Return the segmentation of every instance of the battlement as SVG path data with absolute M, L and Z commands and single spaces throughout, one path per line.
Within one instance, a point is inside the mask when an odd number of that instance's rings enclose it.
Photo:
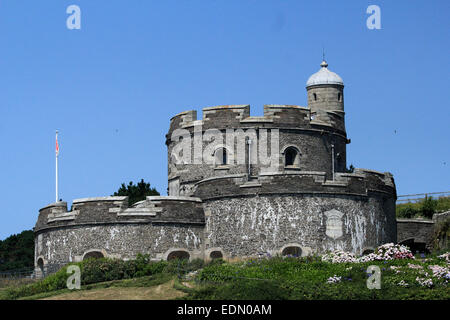
M 197 119 L 197 111 L 193 110 L 181 112 L 170 119 L 170 123 L 169 136 L 175 129 L 191 129 L 195 126 L 202 126 L 203 130 L 214 128 L 220 129 L 233 128 L 245 128 L 257 126 L 271 128 L 302 128 L 321 127 L 326 129 L 333 127 L 342 131 L 345 129 L 340 125 L 336 125 L 339 121 L 343 121 L 344 113 L 337 113 L 333 111 L 322 110 L 321 113 L 329 116 L 321 117 L 331 121 L 314 120 L 315 111 L 313 114 L 309 108 L 293 105 L 271 105 L 264 105 L 264 116 L 250 116 L 250 105 L 228 105 L 203 108 L 203 119 Z
M 366 197 L 371 193 L 380 193 L 389 198 L 396 198 L 395 186 L 392 174 L 387 172 L 383 173 L 364 169 L 356 169 L 354 173 L 335 173 L 335 180 L 326 180 L 326 173 L 317 171 L 270 172 L 262 173 L 258 175 L 257 179 L 249 181 L 246 174 L 227 175 L 220 177 L 213 177 L 199 181 L 196 185 L 195 196 L 202 198 L 204 200 L 225 197 L 238 197 L 250 195 L 277 194 L 329 194 L 356 195 Z
M 35 232 L 44 229 L 76 225 L 85 225 L 127 223 L 177 223 L 200 224 L 204 223 L 204 216 L 200 198 L 188 197 L 172 197 L 152 196 L 129 207 L 128 204 L 128 197 L 124 196 L 112 196 L 108 197 L 102 197 L 75 199 L 69 212 L 66 202 L 57 202 L 46 206 L 39 210 L 39 216 L 35 228 Z

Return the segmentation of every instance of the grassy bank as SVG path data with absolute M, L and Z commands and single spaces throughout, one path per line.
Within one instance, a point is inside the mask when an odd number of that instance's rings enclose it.
M 239 263 L 208 266 L 201 271 L 198 276 L 198 286 L 190 291 L 186 299 L 223 299 L 227 300 L 242 299 L 282 299 L 319 300 L 323 299 L 340 300 L 365 299 L 450 299 L 449 289 L 445 281 L 433 277 L 433 283 L 430 287 L 421 285 L 416 279 L 425 277 L 424 272 L 432 273 L 428 266 L 438 264 L 445 266 L 442 260 L 434 258 L 427 260 L 408 259 L 389 261 L 374 261 L 362 263 L 334 263 L 324 262 L 317 258 L 273 258 Z M 381 289 L 367 289 L 367 282 L 368 276 L 367 269 L 371 265 L 379 266 L 381 273 Z
M 347 262 L 339 255 L 340 263 L 325 261 L 320 257 L 276 257 L 233 262 L 217 260 L 205 265 L 202 261 L 172 261 L 150 262 L 140 256 L 139 260 L 123 261 L 108 259 L 88 260 L 78 264 L 81 269 L 81 290 L 67 290 L 66 285 L 67 278 L 66 267 L 43 280 L 0 290 L 0 299 L 166 299 L 211 300 L 286 299 L 311 300 L 329 299 L 333 300 L 376 299 L 398 300 L 405 299 L 446 300 L 450 299 L 450 291 L 447 284 L 450 279 L 448 258 L 430 255 L 422 257 L 360 262 L 357 258 L 356 262 Z M 381 289 L 367 289 L 367 279 L 372 275 L 367 273 L 368 266 L 378 266 L 381 273 Z

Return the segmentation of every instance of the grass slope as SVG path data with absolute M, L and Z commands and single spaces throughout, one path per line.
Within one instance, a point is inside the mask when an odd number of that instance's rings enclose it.
M 0 291 L 0 299 L 53 299 L 57 300 L 76 299 L 112 300 L 138 299 L 235 300 L 322 300 L 370 300 L 374 299 L 393 300 L 450 300 L 450 291 L 447 284 L 450 279 L 449 262 L 433 254 L 426 257 L 417 257 L 413 259 L 402 259 L 353 263 L 332 263 L 322 261 L 320 257 L 288 258 L 279 257 L 230 262 L 216 260 L 206 265 L 200 261 L 151 262 L 140 265 L 134 261 L 120 262 L 110 259 L 101 259 L 79 263 L 82 268 L 82 283 L 81 290 L 71 291 L 65 288 L 67 278 L 66 267 L 45 279 L 29 284 L 8 287 Z M 371 265 L 379 266 L 381 273 L 381 289 L 367 289 L 368 274 L 366 269 Z M 447 271 L 440 275 L 433 274 L 433 266 L 439 266 Z M 336 283 L 330 283 L 330 277 L 340 277 Z M 429 279 L 433 282 L 428 285 L 420 284 L 425 279 Z M 136 267 L 132 273 L 131 266 Z

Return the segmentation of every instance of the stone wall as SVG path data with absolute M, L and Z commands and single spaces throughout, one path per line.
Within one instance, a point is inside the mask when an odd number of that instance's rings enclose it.
M 47 270 L 55 270 L 70 262 L 82 261 L 87 252 L 101 252 L 103 256 L 124 259 L 134 259 L 138 253 L 149 254 L 154 261 L 164 259 L 169 252 L 178 249 L 187 250 L 192 258 L 202 258 L 202 248 L 203 226 L 193 225 L 158 223 L 147 223 L 143 224 L 133 223 L 104 223 L 106 224 L 74 226 L 50 229 L 36 234 L 36 261 L 40 258 L 44 259 Z
M 437 224 L 444 221 L 450 217 L 450 211 L 442 213 L 434 214 L 432 220 L 418 219 L 397 219 L 397 227 L 398 233 L 397 237 L 399 242 L 409 246 L 415 251 L 431 251 L 433 248 L 433 235 Z
M 399 243 L 407 245 L 414 251 L 421 251 L 425 249 L 430 250 L 431 243 L 434 227 L 434 223 L 430 221 L 415 219 L 397 219 L 397 227 L 398 233 L 397 237 Z
M 322 253 L 328 250 L 340 249 L 357 253 L 361 253 L 366 249 L 372 249 L 383 243 L 396 241 L 396 230 L 393 221 L 395 212 L 387 211 L 386 199 L 382 197 L 365 197 L 345 195 L 321 195 L 317 194 L 289 195 L 256 195 L 252 196 L 227 198 L 205 201 L 206 228 L 205 233 L 205 247 L 220 247 L 226 256 L 253 256 L 259 254 L 273 254 L 281 253 L 282 249 L 288 245 L 301 247 L 303 254 L 308 254 L 312 252 Z
M 249 181 L 245 175 L 235 175 L 206 179 L 196 184 L 195 195 L 203 199 L 205 206 L 206 227 L 205 234 L 205 248 L 213 247 L 222 249 L 226 256 L 250 256 L 258 254 L 272 254 L 281 253 L 286 246 L 299 246 L 304 255 L 313 252 L 320 253 L 336 249 L 349 251 L 359 254 L 368 249 L 372 249 L 384 243 L 396 241 L 395 205 L 396 195 L 392 175 L 358 168 L 355 173 L 337 174 L 335 181 L 326 180 L 326 172 L 300 172 L 285 174 L 266 174 Z
M 195 183 L 207 178 L 235 174 L 248 174 L 248 156 L 249 146 L 242 140 L 227 141 L 227 135 L 230 130 L 239 130 L 258 144 L 252 147 L 251 175 L 256 175 L 266 172 L 282 172 L 291 170 L 314 171 L 324 171 L 330 180 L 332 173 L 332 145 L 334 145 L 335 159 L 334 168 L 336 172 L 344 172 L 346 168 L 346 145 L 349 141 L 346 136 L 345 128 L 335 126 L 331 123 L 326 123 L 312 120 L 309 109 L 297 106 L 283 105 L 264 105 L 264 117 L 251 117 L 249 105 L 242 106 L 220 106 L 203 109 L 203 120 L 197 120 L 197 113 L 193 111 L 187 111 L 179 114 L 171 119 L 170 129 L 166 137 L 166 142 L 168 149 L 168 169 L 169 195 L 192 195 Z M 227 151 L 230 164 L 219 166 L 205 160 L 207 156 L 212 156 L 214 150 L 224 146 L 229 147 Z M 289 147 L 293 147 L 299 154 L 299 165 L 289 168 L 285 168 L 285 156 L 284 151 Z M 262 162 L 260 157 L 262 143 L 269 149 L 265 153 L 277 167 L 268 166 Z M 218 138 L 213 140 L 205 139 L 205 134 L 213 129 L 218 131 Z M 261 143 L 265 134 L 267 134 L 267 142 Z M 272 137 L 278 142 L 272 145 Z M 240 143 L 244 143 L 243 149 L 239 147 Z M 181 158 L 186 159 L 185 163 L 181 163 Z
M 174 251 L 183 251 L 188 252 L 191 258 L 203 258 L 203 247 L 204 214 L 201 200 L 197 198 L 153 196 L 128 207 L 128 197 L 107 197 L 78 199 L 73 201 L 72 210 L 68 211 L 66 202 L 55 203 L 41 209 L 35 228 L 35 263 L 37 276 L 58 270 L 61 266 L 73 261 L 81 261 L 86 254 L 93 253 L 97 255 L 125 259 L 135 258 L 138 253 L 148 254 L 155 260 L 166 259 L 169 254 Z

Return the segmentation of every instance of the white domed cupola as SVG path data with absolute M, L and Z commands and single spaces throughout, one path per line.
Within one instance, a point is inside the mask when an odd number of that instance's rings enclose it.
M 344 105 L 344 84 L 342 78 L 335 73 L 329 70 L 327 62 L 324 59 L 320 65 L 322 69 L 310 76 L 306 84 L 308 106 L 311 110 L 311 119 L 317 121 L 331 125 L 340 130 L 345 132 Z
M 307 88 L 311 86 L 320 85 L 325 85 L 329 84 L 334 85 L 339 85 L 343 86 L 344 85 L 343 81 L 341 77 L 335 73 L 329 70 L 328 69 L 328 65 L 327 63 L 324 59 L 321 64 L 320 63 L 321 68 L 319 71 L 310 76 L 306 84 Z

